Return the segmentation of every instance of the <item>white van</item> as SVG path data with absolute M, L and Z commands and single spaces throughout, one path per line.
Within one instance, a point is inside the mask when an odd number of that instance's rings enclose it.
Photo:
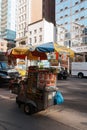
M 86 76 L 87 76 L 87 62 L 72 62 L 71 65 L 71 75 L 74 76 L 79 76 L 77 77 L 82 78 Z

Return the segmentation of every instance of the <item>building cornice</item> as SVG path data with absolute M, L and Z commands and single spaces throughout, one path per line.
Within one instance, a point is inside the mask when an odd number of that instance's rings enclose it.
M 39 22 L 43 21 L 43 19 L 41 19 L 39 20 L 34 22 L 30 24 L 27 25 L 29 26 Z
M 20 41 L 26 40 L 27 36 L 23 37 L 14 39 L 17 41 L 15 42 Z

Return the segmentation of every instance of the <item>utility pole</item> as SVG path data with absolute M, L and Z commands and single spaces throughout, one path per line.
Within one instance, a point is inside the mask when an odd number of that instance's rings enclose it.
M 69 49 L 72 45 L 72 0 L 70 2 L 70 35 L 68 43 L 68 44 Z M 68 72 L 70 75 L 70 56 L 68 56 Z

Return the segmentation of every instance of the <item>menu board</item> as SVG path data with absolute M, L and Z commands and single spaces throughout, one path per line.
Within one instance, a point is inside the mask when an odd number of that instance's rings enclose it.
M 46 72 L 42 73 L 44 72 L 39 72 L 38 75 L 38 86 L 37 84 L 38 87 L 43 89 L 43 87 L 51 87 L 49 86 L 54 87 L 56 86 L 56 74 L 55 74 L 51 72 Z
M 55 87 L 56 85 L 56 74 L 48 70 L 37 70 L 39 71 L 35 70 L 30 70 L 28 74 L 28 83 L 27 92 L 30 93 L 36 93 L 37 88 L 40 89 L 44 89 L 46 87 Z

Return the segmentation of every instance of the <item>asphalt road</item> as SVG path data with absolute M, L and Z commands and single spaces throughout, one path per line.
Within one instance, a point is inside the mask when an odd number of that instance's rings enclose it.
M 62 105 L 58 106 L 56 106 L 45 111 L 40 112 L 30 116 L 25 115 L 22 109 L 20 110 L 15 102 L 15 96 L 11 94 L 10 94 L 9 90 L 4 88 L 3 90 L 1 87 L 0 92 L 0 130 L 49 130 L 47 129 L 54 130 L 78 130 L 76 129 L 83 130 L 87 130 L 87 79 L 69 78 L 66 80 L 58 80 L 57 86 L 62 93 L 64 97 L 64 102 Z
M 65 108 L 70 108 L 79 112 L 86 113 L 87 113 L 87 78 L 82 79 L 74 78 L 68 78 L 68 79 L 64 81 L 65 80 L 58 80 L 58 81 L 57 85 L 60 91 L 62 92 L 65 99 L 65 101 L 63 105 Z
M 43 114 L 39 113 L 35 115 L 29 116 L 25 115 L 22 110 L 19 110 L 19 109 L 15 103 L 15 101 L 13 100 L 4 99 L 0 98 L 0 105 L 1 103 L 0 108 L 0 130 L 49 130 L 47 129 L 54 130 L 77 130 L 64 124 L 56 121 L 53 119 L 52 119 L 45 114 L 46 115 L 41 115 Z

